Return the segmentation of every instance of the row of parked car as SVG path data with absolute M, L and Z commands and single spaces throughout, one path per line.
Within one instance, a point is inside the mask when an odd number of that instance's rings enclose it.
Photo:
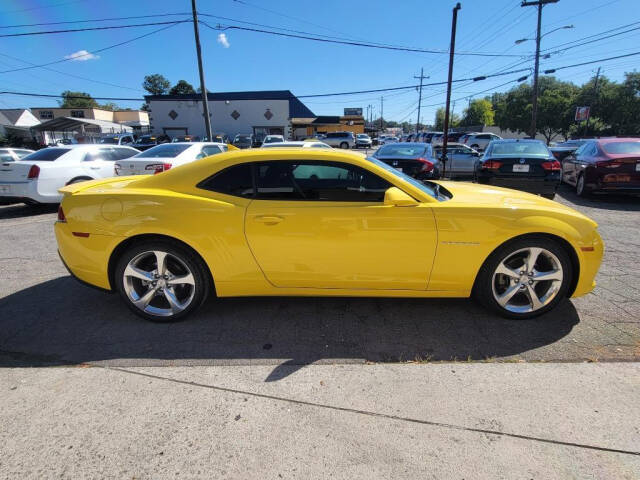
M 400 142 L 388 138 L 371 156 L 418 180 L 427 181 L 441 178 L 445 172 L 448 178 L 465 177 L 480 183 L 517 189 L 553 198 L 561 181 L 574 186 L 578 195 L 583 196 L 593 192 L 640 193 L 640 138 L 604 138 L 598 139 L 572 140 L 549 148 L 540 140 L 492 140 L 482 153 L 460 142 L 448 143 L 446 163 L 443 157 L 443 145 L 435 142 Z M 0 149 L 0 202 L 57 203 L 61 199 L 58 189 L 68 184 L 118 175 L 142 175 L 156 174 L 195 160 L 237 148 L 222 142 L 183 141 L 158 144 L 142 152 L 130 146 L 118 144 L 61 145 L 36 151 L 8 148 Z M 265 138 L 261 148 L 332 148 L 330 144 L 314 139 L 298 142 L 288 142 L 281 138 Z

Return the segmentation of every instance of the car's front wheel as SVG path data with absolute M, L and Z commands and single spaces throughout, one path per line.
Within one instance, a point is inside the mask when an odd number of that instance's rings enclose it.
M 118 260 L 115 271 L 116 288 L 130 309 L 139 316 L 154 322 L 172 322 L 184 318 L 203 303 L 210 289 L 206 267 L 195 253 L 177 243 L 159 240 L 135 244 L 124 252 Z
M 584 173 L 580 173 L 577 179 L 576 184 L 576 194 L 581 197 L 587 197 L 590 192 L 586 186 L 585 174 Z
M 514 319 L 523 319 L 535 317 L 550 310 L 566 297 L 573 274 L 570 258 L 563 246 L 549 238 L 532 236 L 518 239 L 501 246 L 489 256 L 478 275 L 474 289 L 474 296 L 481 304 L 504 317 Z

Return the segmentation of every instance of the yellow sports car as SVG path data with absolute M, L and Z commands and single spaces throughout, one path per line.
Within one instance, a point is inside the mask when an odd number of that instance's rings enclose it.
M 533 317 L 551 309 L 566 297 L 584 295 L 593 289 L 604 247 L 593 220 L 558 203 L 518 191 L 467 183 L 441 182 L 422 183 L 377 160 L 342 151 L 272 148 L 221 153 L 153 176 L 120 177 L 73 184 L 59 190 L 64 194 L 55 228 L 60 255 L 70 272 L 81 281 L 119 294 L 134 312 L 152 321 L 176 321 L 198 308 L 211 293 L 220 296 L 294 296 L 474 297 L 498 314 L 516 319 Z

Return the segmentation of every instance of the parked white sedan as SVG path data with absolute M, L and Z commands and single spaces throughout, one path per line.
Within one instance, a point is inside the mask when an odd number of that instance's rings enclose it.
M 114 166 L 114 173 L 119 176 L 134 175 L 148 175 L 160 173 L 175 167 L 206 157 L 227 151 L 229 148 L 228 144 L 209 142 L 177 142 L 161 144 L 139 153 L 135 156 L 124 161 L 116 162 Z
M 66 185 L 77 182 L 113 176 L 113 169 L 114 161 L 128 158 L 140 152 L 136 149 L 125 146 L 104 146 L 94 145 L 71 145 L 45 148 L 30 154 L 18 161 L 10 162 L 3 162 L 0 167 L 0 200 L 7 202 L 22 202 L 30 204 L 47 203 L 58 203 L 63 196 L 57 190 Z
M 272 143 L 262 145 L 261 148 L 315 148 L 332 149 L 332 147 L 327 144 L 323 142 L 317 141 L 288 141 L 284 142 Z
M 28 149 L 8 147 L 9 148 L 0 148 L 0 164 L 7 163 L 19 160 L 35 151 Z

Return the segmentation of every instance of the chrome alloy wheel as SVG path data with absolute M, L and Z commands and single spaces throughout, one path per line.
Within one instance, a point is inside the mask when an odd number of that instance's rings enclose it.
M 142 311 L 150 315 L 167 317 L 180 313 L 190 305 L 194 297 L 195 291 L 195 280 L 193 274 L 184 262 L 174 255 L 163 251 L 153 250 L 139 254 L 129 261 L 123 272 L 123 285 L 125 293 L 133 304 Z
M 561 263 L 557 257 L 551 251 L 538 247 L 531 247 L 517 250 L 511 253 L 499 263 L 492 276 L 492 292 L 497 303 L 505 310 L 516 313 L 528 313 L 537 311 L 547 305 L 556 297 L 563 283 L 564 274 Z

